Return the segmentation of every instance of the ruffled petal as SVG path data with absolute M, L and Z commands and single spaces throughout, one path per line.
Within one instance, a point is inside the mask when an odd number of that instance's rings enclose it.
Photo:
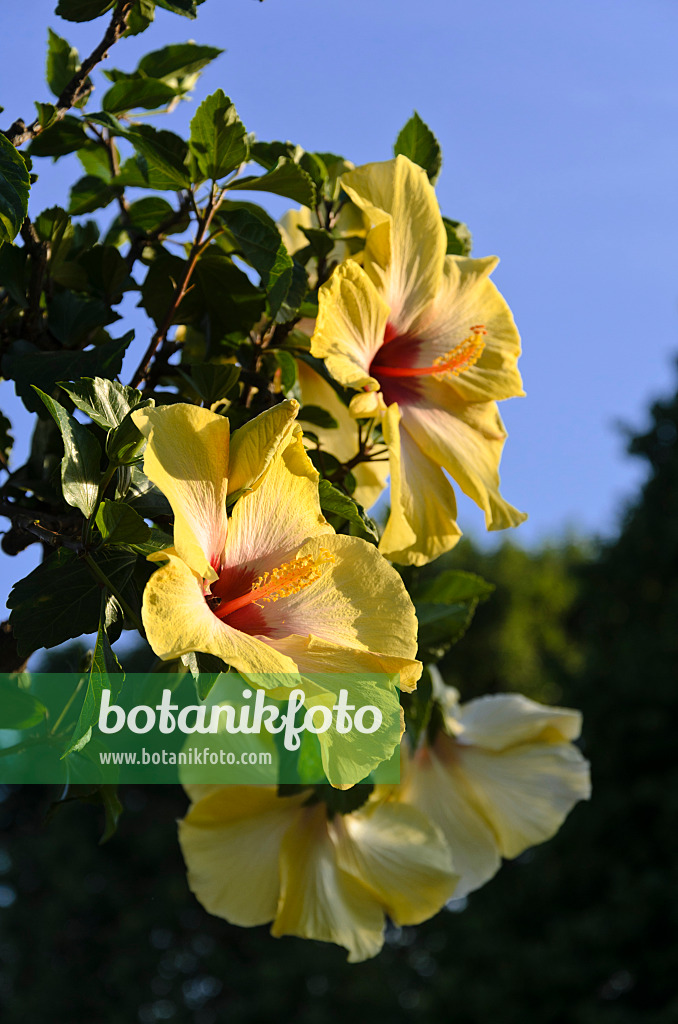
M 262 413 L 235 431 L 231 438 L 228 489 L 229 494 L 234 494 L 239 491 L 257 487 L 275 455 L 290 442 L 300 404 L 292 399 L 283 402 Z
M 544 705 L 518 694 L 503 693 L 479 698 L 462 705 L 454 716 L 462 729 L 457 734 L 460 742 L 495 751 L 501 751 L 515 745 L 530 742 L 548 742 L 561 743 L 577 739 L 581 731 L 582 715 L 578 710 Z
M 380 552 L 392 561 L 403 564 L 423 565 L 452 548 L 460 538 L 461 532 L 456 523 L 457 508 L 453 490 L 439 465 L 425 454 L 406 431 L 398 427 L 396 419 L 391 412 L 393 405 L 384 420 L 384 436 L 389 448 L 391 508 L 390 515 L 379 546 Z
M 479 809 L 457 761 L 453 739 L 439 733 L 433 749 L 423 748 L 417 752 L 406 767 L 399 796 L 402 801 L 412 805 L 439 827 L 449 847 L 451 865 L 460 878 L 454 894 L 456 898 L 462 898 L 488 881 L 498 870 L 501 864 L 498 839 L 491 825 Z
M 219 786 L 192 805 L 185 819 L 179 823 L 179 840 L 188 871 L 188 883 L 191 890 L 208 912 L 239 926 L 257 926 L 271 921 L 275 917 L 280 892 L 279 865 L 280 850 L 284 835 L 293 823 L 299 807 L 308 794 L 282 799 L 277 796 L 277 786 Z
M 348 260 L 335 269 L 330 279 L 319 289 L 319 306 L 315 329 L 311 342 L 311 355 L 325 360 L 329 373 L 344 386 L 378 390 L 379 384 L 368 372 L 375 354 L 382 344 L 389 315 L 389 307 L 363 269 L 354 260 Z
M 338 867 L 335 848 L 328 833 L 325 805 L 318 804 L 299 811 L 295 826 L 287 831 L 282 842 L 280 864 L 281 893 L 277 912 L 271 931 L 274 936 L 291 935 L 339 944 L 349 951 L 349 962 L 360 962 L 377 954 L 383 945 L 384 914 L 382 909 L 366 887 Z
M 452 868 L 449 849 L 439 829 L 414 807 L 392 801 L 370 802 L 349 815 L 335 817 L 330 826 L 330 833 L 335 844 L 339 866 L 367 885 L 396 925 L 415 925 L 433 916 L 453 894 L 458 879 Z
M 148 441 L 144 458 L 144 472 L 169 500 L 174 514 L 174 545 L 181 558 L 204 579 L 215 580 L 227 536 L 226 500 L 229 462 L 229 423 L 227 419 L 200 407 L 183 404 L 137 410 L 132 414 L 133 421 Z
M 520 525 L 527 517 L 504 500 L 499 492 L 500 480 L 498 470 L 501 454 L 507 435 L 495 402 L 467 403 L 458 398 L 452 388 L 443 382 L 428 378 L 420 386 L 420 394 L 417 402 L 404 406 L 402 410 L 402 425 L 421 451 L 449 473 L 465 493 L 484 510 L 487 530 L 495 530 Z
M 444 356 L 472 334 L 473 326 L 482 326 L 487 333 L 481 336 L 484 343 L 482 354 L 476 363 L 450 380 L 450 385 L 462 400 L 473 402 L 497 400 L 523 395 L 521 376 L 517 368 L 517 361 L 521 352 L 520 339 L 510 308 L 488 276 L 498 263 L 498 258 L 472 259 L 450 255 L 446 257 L 441 286 L 434 300 L 410 330 L 421 342 L 415 366 L 431 366 L 436 359 Z
M 390 322 L 402 333 L 408 331 L 413 322 L 422 316 L 427 306 L 434 298 L 440 287 L 447 240 L 435 193 L 424 170 L 403 155 L 385 162 L 368 164 L 342 176 L 342 185 L 355 204 L 362 208 L 375 227 L 367 234 L 364 264 L 367 272 L 378 286 L 390 308 Z
M 142 618 L 149 644 L 158 657 L 168 661 L 194 651 L 213 654 L 243 673 L 271 673 L 270 685 L 287 685 L 286 674 L 296 674 L 295 664 L 259 638 L 240 632 L 217 618 L 205 602 L 202 578 L 171 549 L 156 554 L 153 560 L 168 559 L 167 563 L 155 571 L 147 583 L 143 593 Z
M 569 743 L 558 744 L 554 743 L 543 744 L 527 743 L 498 753 L 477 747 L 457 745 L 465 779 L 472 789 L 476 805 L 490 823 L 498 837 L 500 853 L 505 857 L 514 858 L 528 847 L 545 841 L 555 834 L 576 802 L 590 798 L 590 784 L 588 764 L 578 749 Z
M 265 569 L 290 552 L 294 552 L 309 538 L 335 533 L 321 513 L 318 495 L 319 476 L 305 452 L 300 428 L 296 427 L 292 439 L 287 445 L 279 448 L 266 473 L 254 491 L 241 497 L 233 507 L 224 559 L 224 566 L 249 566 Z
M 400 690 L 411 693 L 414 689 L 423 669 L 422 663 L 414 659 L 373 652 L 367 650 L 343 646 L 324 639 L 319 639 L 311 635 L 306 636 L 292 635 L 275 641 L 276 649 L 291 658 L 303 673 L 331 673 L 364 674 L 375 673 L 391 676 L 397 675 Z

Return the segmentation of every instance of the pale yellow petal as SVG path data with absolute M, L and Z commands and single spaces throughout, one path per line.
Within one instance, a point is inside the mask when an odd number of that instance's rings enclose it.
M 568 743 L 527 743 L 498 753 L 477 747 L 457 745 L 465 779 L 473 791 L 475 802 L 498 836 L 500 853 L 505 857 L 512 859 L 528 847 L 547 840 L 556 833 L 575 803 L 590 796 L 589 766 L 577 748 Z
M 318 495 L 318 475 L 305 452 L 300 429 L 296 428 L 291 441 L 280 447 L 256 489 L 240 498 L 233 507 L 224 559 L 225 566 L 257 565 L 261 569 L 269 569 L 267 560 L 271 561 L 271 566 L 284 555 L 295 551 L 309 538 L 334 533 L 321 512 Z
M 276 649 L 293 660 L 302 673 L 358 673 L 362 675 L 368 673 L 377 673 L 392 676 L 397 675 L 399 689 L 405 692 L 413 692 L 423 669 L 422 663 L 412 658 L 401 657 L 345 646 L 312 636 L 291 635 L 275 641 Z
M 462 898 L 488 881 L 498 870 L 501 864 L 498 839 L 493 829 L 476 804 L 473 792 L 469 788 L 456 760 L 454 740 L 440 733 L 433 749 L 422 749 L 412 758 L 404 772 L 404 780 L 399 793 L 400 799 L 414 807 L 439 827 L 449 847 L 451 865 L 460 878 L 454 896 Z
M 504 399 L 524 394 L 517 361 L 521 351 L 520 339 L 510 308 L 489 277 L 498 262 L 497 258 L 473 259 L 447 255 L 440 289 L 434 300 L 410 330 L 422 341 L 419 352 L 418 365 L 432 365 L 435 359 L 443 357 L 473 333 L 472 328 L 482 326 L 487 333 L 481 335 L 485 347 L 478 361 L 449 382 L 460 398 L 472 402 Z
M 392 414 L 384 420 L 384 435 L 389 448 L 389 461 L 391 477 L 391 506 L 390 515 L 378 549 L 392 561 L 404 564 L 423 565 L 452 548 L 460 538 L 461 532 L 456 523 L 457 508 L 453 490 L 438 464 L 425 454 L 406 431 L 398 427 Z
M 339 866 L 367 885 L 396 925 L 415 925 L 433 916 L 453 894 L 458 879 L 452 868 L 449 849 L 439 829 L 414 807 L 392 801 L 381 803 L 369 803 L 349 815 L 334 817 L 329 830 L 335 844 Z
M 325 360 L 329 373 L 344 386 L 377 390 L 379 385 L 369 372 L 372 359 L 383 342 L 385 330 L 389 315 L 389 308 L 363 269 L 352 259 L 336 268 L 329 280 L 319 290 L 319 310 L 311 345 L 312 355 Z
M 279 685 L 286 685 L 286 674 L 296 674 L 296 667 L 292 661 L 257 638 L 236 630 L 216 617 L 205 602 L 202 580 L 184 561 L 170 550 L 161 554 L 169 560 L 150 577 L 143 594 L 142 618 L 149 644 L 158 657 L 164 660 L 171 660 L 194 651 L 213 654 L 243 673 L 278 673 L 277 677 L 271 676 L 271 685 L 275 685 L 275 678 L 279 679 Z
M 200 407 L 183 404 L 175 404 L 132 412 L 133 421 L 148 441 L 144 458 L 144 472 L 169 500 L 174 514 L 174 545 L 180 556 L 204 579 L 215 581 L 227 534 L 226 499 L 229 462 L 229 424 L 227 419 Z
M 280 892 L 279 857 L 284 834 L 294 823 L 298 808 L 308 794 L 286 798 L 277 797 L 277 786 L 218 786 L 192 805 L 185 819 L 179 823 L 179 840 L 187 867 L 189 888 L 208 912 L 239 926 L 257 926 L 271 921 L 275 917 Z
M 393 160 L 365 165 L 342 176 L 342 185 L 354 203 L 362 208 L 375 226 L 375 230 L 367 234 L 365 254 L 365 269 L 379 286 L 390 309 L 390 320 L 402 334 L 421 316 L 438 291 L 441 283 L 446 246 L 446 234 L 434 190 L 424 170 L 404 156 L 398 156 Z M 385 230 L 386 223 L 389 227 L 388 237 Z M 388 261 L 384 258 L 388 250 Z
M 577 739 L 581 731 L 582 716 L 580 711 L 560 707 L 543 705 L 520 694 L 503 693 L 479 698 L 462 705 L 455 716 L 461 728 L 459 737 L 463 743 L 498 751 L 526 742 L 551 742 L 560 743 Z
M 310 228 L 319 226 L 313 220 L 313 213 L 308 207 L 288 210 L 277 223 L 284 244 L 288 252 L 292 254 L 309 245 L 308 237 L 303 233 L 302 228 Z
M 384 913 L 368 889 L 338 866 L 335 849 L 328 832 L 324 803 L 299 810 L 295 826 L 287 831 L 282 842 L 280 863 L 281 891 L 278 909 L 271 931 L 274 936 L 291 935 L 339 944 L 349 951 L 349 962 L 359 962 L 377 954 L 383 945 Z
M 463 491 L 484 510 L 487 530 L 494 530 L 517 526 L 527 518 L 526 514 L 519 511 L 504 500 L 499 491 L 500 481 L 498 469 L 506 433 L 495 402 L 469 403 L 462 401 L 446 383 L 429 378 L 421 386 L 420 401 L 402 408 L 402 425 L 420 449 L 438 465 L 447 470 Z
M 261 481 L 266 470 L 279 450 L 290 442 L 299 405 L 296 400 L 292 399 L 283 402 L 262 413 L 235 431 L 231 438 L 228 489 L 229 495 L 248 488 L 254 489 Z

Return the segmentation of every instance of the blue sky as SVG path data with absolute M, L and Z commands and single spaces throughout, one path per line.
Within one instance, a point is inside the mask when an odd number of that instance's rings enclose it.
M 678 277 L 676 267 L 678 152 L 678 78 L 675 59 L 678 7 L 669 0 L 485 0 L 483 4 L 392 0 L 264 0 L 206 0 L 194 22 L 161 11 L 147 34 L 117 44 L 108 63 L 130 71 L 145 51 L 190 38 L 227 50 L 203 75 L 192 103 L 183 105 L 162 125 L 182 132 L 200 99 L 220 86 L 232 97 L 246 126 L 264 140 L 288 138 L 307 148 L 340 152 L 357 163 L 388 158 L 398 130 L 415 107 L 440 138 L 445 160 L 437 191 L 443 213 L 471 225 L 475 256 L 500 255 L 495 280 L 511 305 L 523 338 L 522 368 L 528 397 L 502 405 L 510 435 L 502 465 L 504 496 L 531 515 L 515 536 L 528 543 L 561 535 L 567 529 L 606 535 L 614 531 L 622 504 L 642 480 L 642 467 L 625 457 L 617 422 L 643 426 L 649 401 L 673 388 L 678 319 Z M 48 24 L 86 55 L 102 34 L 106 19 L 79 26 L 57 18 L 48 0 L 3 11 L 0 41 L 0 101 L 5 128 L 16 116 L 32 117 L 31 99 L 49 100 L 42 73 Z M 64 202 L 77 170 L 68 158 L 53 166 L 47 160 L 32 199 L 32 212 Z M 38 554 L 37 547 L 12 563 L 5 557 L 0 583 L 31 569 Z M 11 384 L 0 384 L 0 408 L 20 425 Z M 470 503 L 462 504 L 461 526 L 476 534 L 483 522 Z M 139 338 L 147 331 L 144 319 L 131 313 Z M 27 437 L 19 438 L 18 451 L 26 451 Z

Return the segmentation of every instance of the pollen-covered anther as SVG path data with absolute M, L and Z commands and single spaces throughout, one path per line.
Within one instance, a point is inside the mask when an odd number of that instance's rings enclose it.
M 471 328 L 473 333 L 466 338 L 448 353 L 434 360 L 435 371 L 432 375 L 438 380 L 443 380 L 447 375 L 457 376 L 474 365 L 480 357 L 486 344 L 482 339 L 481 334 L 488 334 L 484 327 L 479 325 Z
M 329 550 L 322 548 L 317 556 L 306 555 L 284 563 L 270 571 L 266 571 L 255 579 L 249 592 L 230 600 L 222 600 L 218 607 L 210 606 L 216 616 L 222 619 L 248 605 L 272 602 L 297 593 L 319 579 L 327 565 L 335 561 L 335 557 Z
M 319 578 L 327 564 L 335 561 L 335 556 L 323 547 L 316 558 L 309 555 L 282 564 L 274 569 L 270 573 L 266 572 L 259 576 L 252 585 L 252 592 L 255 603 L 264 602 L 275 602 L 281 598 L 291 596 L 308 586 Z

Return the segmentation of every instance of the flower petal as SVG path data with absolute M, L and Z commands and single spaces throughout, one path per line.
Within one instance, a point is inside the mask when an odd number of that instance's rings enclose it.
M 254 489 L 261 481 L 266 470 L 281 447 L 289 443 L 300 404 L 292 399 L 283 402 L 262 413 L 235 431 L 231 438 L 228 489 L 229 494 L 249 488 Z
M 348 260 L 335 269 L 330 279 L 319 289 L 319 310 L 311 345 L 311 355 L 325 360 L 329 373 L 344 386 L 378 390 L 378 382 L 368 374 L 373 357 L 382 344 L 390 309 L 363 269 L 353 260 Z
M 213 654 L 243 673 L 271 673 L 270 685 L 289 685 L 287 674 L 296 674 L 296 667 L 292 661 L 258 638 L 238 631 L 216 617 L 205 602 L 202 578 L 171 549 L 157 554 L 154 559 L 167 558 L 168 562 L 155 571 L 147 583 L 143 593 L 142 618 L 148 641 L 154 652 L 163 660 L 170 660 L 194 651 Z
M 330 825 L 330 832 L 335 844 L 339 866 L 367 885 L 396 925 L 418 924 L 434 915 L 454 893 L 458 876 L 453 872 L 449 848 L 437 827 L 414 807 L 392 801 L 382 802 L 369 802 L 357 811 L 345 816 L 337 816 Z
M 490 823 L 498 837 L 500 853 L 505 857 L 513 858 L 530 846 L 543 842 L 555 834 L 576 802 L 589 798 L 590 788 L 588 764 L 578 749 L 570 744 L 540 744 L 528 743 L 499 752 L 459 744 L 459 755 L 464 776 L 473 793 L 476 805 Z
M 378 903 L 364 886 L 349 874 L 341 870 L 337 864 L 335 848 L 328 833 L 325 806 L 317 804 L 299 811 L 295 826 L 286 832 L 281 846 L 280 869 L 281 892 L 278 910 L 270 933 L 277 937 L 288 934 L 339 944 L 349 951 L 349 962 L 359 962 L 377 954 L 383 945 L 384 914 Z
M 455 716 L 461 727 L 460 742 L 495 751 L 504 750 L 514 745 L 529 742 L 551 742 L 560 743 L 577 739 L 581 731 L 582 713 L 572 709 L 543 705 L 518 694 L 503 693 L 479 698 L 462 705 Z
M 187 867 L 189 888 L 208 912 L 241 926 L 255 926 L 269 922 L 275 917 L 280 889 L 278 861 L 284 834 L 294 822 L 297 811 L 307 794 L 282 799 L 277 796 L 277 787 L 261 786 L 220 786 L 192 805 L 184 820 L 179 823 L 179 840 Z
M 460 877 L 454 896 L 462 898 L 488 881 L 498 870 L 501 865 L 498 840 L 494 831 L 477 806 L 456 759 L 454 740 L 440 733 L 433 749 L 423 748 L 416 753 L 403 772 L 404 778 L 399 795 L 401 800 L 412 805 L 440 828 L 450 850 L 451 865 Z
M 413 659 L 373 652 L 353 647 L 348 647 L 310 635 L 306 636 L 292 635 L 275 641 L 276 649 L 291 658 L 302 673 L 337 673 L 356 674 L 377 673 L 392 676 L 397 674 L 399 678 L 398 687 L 405 692 L 413 692 L 423 669 L 422 663 Z
M 504 501 L 499 492 L 500 481 L 498 467 L 507 435 L 495 402 L 467 403 L 458 398 L 452 388 L 443 382 L 430 378 L 420 385 L 420 395 L 417 402 L 404 406 L 402 410 L 402 425 L 420 449 L 436 463 L 446 469 L 464 492 L 484 510 L 487 530 L 495 530 L 518 525 L 528 517 Z
M 423 452 L 408 433 L 397 426 L 397 421 L 391 412 L 393 405 L 384 420 L 384 436 L 389 448 L 389 462 L 391 474 L 391 512 L 378 549 L 392 561 L 404 564 L 423 565 L 452 548 L 460 538 L 461 532 L 456 523 L 457 508 L 453 490 L 439 466 Z
M 362 208 L 375 226 L 366 238 L 365 269 L 380 289 L 390 308 L 390 321 L 404 334 L 434 298 L 440 286 L 446 247 L 446 234 L 435 193 L 424 170 L 402 155 L 385 162 L 368 164 L 344 175 L 341 184 L 355 204 Z M 387 223 L 389 227 L 388 236 L 384 231 Z
M 279 447 L 260 483 L 252 493 L 246 494 L 236 502 L 233 508 L 224 558 L 224 566 L 259 566 L 266 568 L 267 559 L 274 560 L 296 550 L 309 538 L 335 533 L 321 513 L 318 495 L 318 475 L 305 452 L 300 428 L 296 427 L 293 437 L 286 445 Z
M 144 472 L 169 500 L 175 517 L 174 544 L 179 556 L 204 579 L 215 580 L 225 543 L 227 532 L 226 500 L 229 459 L 229 423 L 227 419 L 200 407 L 183 404 L 137 410 L 131 414 L 135 424 L 148 441 L 144 458 Z
M 489 277 L 498 261 L 496 257 L 477 259 L 446 256 L 441 286 L 434 300 L 410 330 L 423 341 L 418 351 L 417 365 L 430 366 L 471 335 L 471 327 L 481 324 L 487 332 L 483 337 L 484 348 L 479 360 L 449 383 L 461 399 L 472 402 L 506 399 L 524 394 L 517 361 L 521 351 L 520 339 L 510 308 Z

